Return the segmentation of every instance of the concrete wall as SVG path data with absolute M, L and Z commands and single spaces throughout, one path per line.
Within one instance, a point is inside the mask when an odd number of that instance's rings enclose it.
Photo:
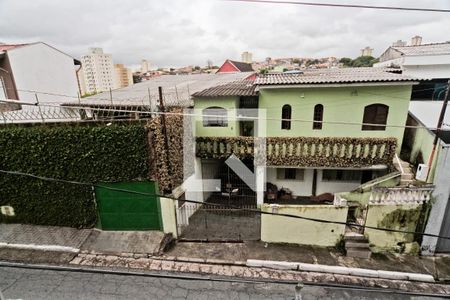
M 292 105 L 292 119 L 313 120 L 314 105 L 321 103 L 324 107 L 323 120 L 330 122 L 347 122 L 362 123 L 365 106 L 377 103 L 388 105 L 389 109 L 387 124 L 392 125 L 404 126 L 406 122 L 412 86 L 407 85 L 347 87 L 309 88 L 261 89 L 259 99 L 259 109 L 267 109 L 267 119 L 280 119 L 282 106 L 286 104 Z M 311 122 L 300 122 L 292 121 L 291 130 L 281 130 L 281 121 L 273 120 L 267 120 L 267 136 L 286 136 L 290 137 L 299 136 L 332 137 L 396 137 L 398 142 L 397 148 L 400 152 L 404 129 L 397 127 L 388 127 L 383 131 L 361 131 L 361 125 L 323 123 L 323 130 L 313 130 Z
M 311 196 L 312 194 L 313 170 L 314 169 L 304 169 L 304 176 L 303 180 L 285 180 L 277 179 L 277 168 L 267 168 L 266 173 L 267 182 L 273 183 L 273 184 L 277 185 L 277 188 L 280 189 L 284 187 L 288 188 L 292 191 L 294 195 L 299 196 Z
M 345 231 L 345 225 L 340 225 L 328 224 L 305 220 L 286 217 L 262 214 L 261 219 L 261 240 L 265 242 L 280 243 L 287 243 L 311 245 L 322 246 L 333 246 L 338 242 Z M 348 207 L 339 207 L 328 205 L 279 205 L 276 212 L 280 213 L 319 219 L 336 221 L 341 222 L 345 222 L 347 217 Z M 265 204 L 261 206 L 261 210 L 267 212 L 273 212 L 272 205 Z
M 366 226 L 394 229 L 404 231 L 415 231 L 419 219 L 422 206 L 421 204 L 404 204 L 400 205 L 369 205 L 366 223 Z M 411 243 L 413 240 L 413 235 L 370 229 L 365 228 L 365 233 L 368 237 L 370 245 L 376 250 L 393 250 L 400 243 Z
M 43 92 L 45 93 L 38 93 L 39 102 L 62 102 L 77 99 L 78 87 L 73 58 L 43 43 L 38 43 L 27 46 L 21 47 L 8 51 L 8 55 L 10 62 L 19 98 L 21 101 L 32 102 L 36 101 L 34 92 L 28 92 L 23 90 L 30 90 Z M 61 95 L 62 96 L 43 94 L 46 93 L 52 93 Z
M 429 131 L 425 128 L 417 128 L 413 139 L 413 143 L 410 156 L 410 162 L 415 163 L 418 156 L 421 152 L 423 159 L 424 163 L 428 165 L 433 146 L 433 143 L 435 135 Z M 432 164 L 431 171 L 430 169 L 427 182 L 432 183 L 434 177 L 436 166 L 437 159 L 439 155 L 439 147 L 437 147 Z
M 433 193 L 434 202 L 433 203 L 425 230 L 425 233 L 430 234 L 438 235 L 442 234 L 442 227 L 446 220 L 444 220 L 450 196 L 450 187 L 449 183 L 450 173 L 450 146 L 446 145 L 444 148 L 441 145 L 434 180 L 435 189 Z M 433 255 L 437 250 L 438 239 L 433 237 L 424 236 L 421 247 L 423 255 Z
M 162 197 L 158 200 L 160 200 L 161 218 L 162 219 L 163 231 L 165 233 L 172 233 L 175 238 L 177 238 L 177 225 L 176 220 L 175 203 L 176 202 L 171 199 Z
M 219 97 L 217 98 L 206 99 L 204 98 L 195 98 L 195 108 L 194 112 L 196 116 L 195 119 L 195 124 L 196 136 L 222 136 L 227 137 L 240 135 L 239 123 L 236 119 L 237 110 L 239 106 L 239 97 Z M 220 107 L 228 110 L 228 127 L 203 127 L 203 118 L 201 117 L 203 110 L 203 109 L 210 107 Z
M 323 181 L 323 170 L 318 170 L 317 177 L 318 177 L 317 184 L 316 194 L 319 195 L 325 193 L 333 193 L 351 191 L 357 188 L 361 185 L 361 180 L 355 181 Z
M 304 176 L 303 180 L 295 179 L 297 180 L 287 180 L 277 179 L 277 168 L 267 168 L 267 181 L 276 185 L 280 189 L 283 187 L 288 188 L 292 191 L 295 196 L 312 196 L 313 173 L 313 169 L 304 169 Z M 325 193 L 331 193 L 346 192 L 351 191 L 357 188 L 361 185 L 361 181 L 323 181 L 322 177 L 323 175 L 323 170 L 318 169 L 317 172 L 317 179 L 316 196 Z

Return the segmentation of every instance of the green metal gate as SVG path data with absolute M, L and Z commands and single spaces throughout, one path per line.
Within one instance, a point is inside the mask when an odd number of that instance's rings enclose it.
M 97 203 L 99 218 L 98 223 L 98 227 L 104 230 L 158 230 L 162 229 L 162 225 L 159 200 L 158 196 L 151 196 L 109 189 L 108 188 L 127 190 L 149 194 L 156 194 L 157 186 L 155 182 L 122 182 L 118 183 L 100 183 L 95 188 L 95 194 Z

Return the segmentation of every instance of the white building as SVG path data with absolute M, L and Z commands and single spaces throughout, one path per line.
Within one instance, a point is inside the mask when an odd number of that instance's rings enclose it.
M 361 56 L 372 56 L 373 52 L 373 48 L 371 48 L 368 46 L 362 49 L 361 50 Z
M 42 103 L 47 102 L 59 103 L 76 99 L 78 95 L 78 86 L 75 65 L 80 65 L 79 61 L 55 48 L 42 42 L 37 42 L 28 44 L 16 44 L 12 45 L 0 44 L 0 98 L 12 99 L 19 100 L 23 102 L 34 102 L 38 101 Z
M 141 62 L 141 67 L 140 69 L 141 73 L 145 73 L 149 71 L 150 71 L 150 62 L 144 59 Z
M 102 48 L 89 48 L 89 54 L 85 55 L 81 57 L 86 88 L 86 93 L 90 93 L 89 94 L 101 92 L 116 88 L 114 76 L 115 76 L 112 55 L 110 54 L 103 53 Z
M 427 44 L 421 44 L 421 37 L 416 36 L 412 38 L 411 45 L 407 46 L 390 46 L 379 58 L 380 62 L 375 64 L 374 67 L 400 67 L 404 74 L 434 79 L 443 78 L 450 78 L 450 42 Z
M 241 54 L 241 61 L 247 63 L 251 64 L 253 60 L 252 58 L 252 54 L 253 53 L 249 52 L 246 51 Z

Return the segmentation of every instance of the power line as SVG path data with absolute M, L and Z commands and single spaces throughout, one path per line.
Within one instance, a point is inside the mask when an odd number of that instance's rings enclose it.
M 35 106 L 52 107 L 89 110 L 109 112 L 120 112 L 155 115 L 169 115 L 195 117 L 209 117 L 225 119 L 231 119 L 226 115 L 201 114 L 195 113 L 164 112 L 158 111 L 145 111 L 130 109 L 115 109 L 107 108 L 93 107 L 91 106 L 101 105 L 103 104 L 93 104 L 89 106 L 64 105 L 40 104 L 14 101 L 12 100 L 0 100 L 0 102 L 24 105 Z M 434 127 L 428 127 L 417 125 L 398 125 L 386 124 L 364 123 L 358 122 L 336 121 L 318 121 L 307 119 L 290 118 L 290 119 L 261 117 L 241 116 L 231 118 L 237 120 L 242 120 L 259 121 L 263 120 L 268 121 L 286 121 L 306 123 L 316 123 L 340 125 L 363 126 L 385 127 L 398 128 L 422 129 L 435 130 L 437 129 Z M 131 105 L 131 107 L 135 107 L 137 105 Z M 117 106 L 121 106 L 120 104 L 116 104 Z
M 316 222 L 328 224 L 351 226 L 368 229 L 406 234 L 411 234 L 431 237 L 450 240 L 450 237 L 443 236 L 412 231 L 405 231 L 394 229 L 363 225 L 355 223 L 351 223 L 306 217 L 296 215 L 281 213 L 267 212 L 255 209 L 242 208 L 237 206 L 220 203 L 207 203 L 195 200 L 183 199 L 183 202 L 199 204 L 207 204 L 211 206 L 226 207 L 246 212 L 250 212 L 269 215 L 285 217 L 299 219 Z M 149 193 L 105 186 L 98 184 L 86 182 L 82 182 L 46 177 L 22 172 L 3 170 L 0 169 L 0 173 L 12 175 L 23 176 L 29 177 L 46 181 L 79 185 L 85 186 L 102 188 L 114 191 L 154 197 L 161 197 L 173 200 L 180 200 L 174 197 L 154 193 Z
M 329 7 L 348 8 L 375 9 L 384 10 L 394 10 L 409 11 L 432 12 L 446 13 L 450 13 L 449 9 L 425 8 L 406 7 L 384 6 L 360 5 L 346 4 L 324 3 L 305 2 L 295 1 L 287 1 L 283 0 L 279 1 L 273 0 L 223 0 L 225 1 L 242 2 L 259 3 L 282 4 L 287 4 L 309 6 Z

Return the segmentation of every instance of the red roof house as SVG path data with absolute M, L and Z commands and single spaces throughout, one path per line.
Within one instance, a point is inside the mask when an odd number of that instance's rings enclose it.
M 216 73 L 225 73 L 244 72 L 254 72 L 254 71 L 251 64 L 246 63 L 242 62 L 234 61 L 227 59 L 219 69 Z

